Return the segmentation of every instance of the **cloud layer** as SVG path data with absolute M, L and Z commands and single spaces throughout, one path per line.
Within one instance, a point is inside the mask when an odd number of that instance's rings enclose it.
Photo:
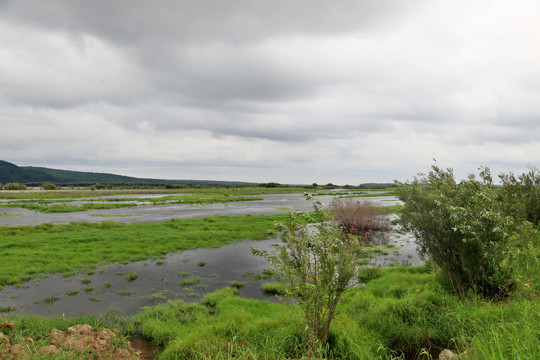
M 36 1 L 5 1 L 0 7 L 0 158 L 19 164 L 116 173 L 135 176 L 160 178 L 355 184 L 360 182 L 402 180 L 428 168 L 434 158 L 463 176 L 484 164 L 496 171 L 522 171 L 527 164 L 540 165 L 540 5 L 535 1 L 406 1 L 400 0 L 362 1 L 217 1 Z

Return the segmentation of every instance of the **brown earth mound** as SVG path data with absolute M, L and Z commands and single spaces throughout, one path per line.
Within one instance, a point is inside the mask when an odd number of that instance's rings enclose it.
M 4 360 L 25 360 L 34 359 L 40 357 L 48 358 L 47 354 L 53 359 L 57 357 L 62 359 L 113 360 L 142 360 L 146 358 L 138 351 L 134 349 L 120 337 L 116 330 L 103 329 L 98 331 L 87 324 L 71 326 L 65 332 L 54 328 L 43 341 L 36 342 L 31 338 L 25 338 L 15 343 L 6 335 L 0 332 L 0 359 Z

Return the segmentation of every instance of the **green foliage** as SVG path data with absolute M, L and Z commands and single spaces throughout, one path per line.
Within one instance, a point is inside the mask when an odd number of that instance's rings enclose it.
M 512 283 L 508 284 L 510 286 L 516 285 L 517 289 L 517 295 L 524 295 L 533 299 L 540 291 L 540 230 L 536 228 L 526 220 L 510 238 L 508 251 L 504 255 L 503 265 L 512 275 Z
M 131 282 L 136 280 L 139 276 L 135 273 L 133 272 L 129 272 L 125 275 L 125 279 L 126 279 Z
M 14 183 L 6 183 L 3 187 L 4 190 L 25 190 L 27 189 L 25 185 L 24 184 Z
M 40 186 L 44 189 L 42 190 L 57 190 L 61 188 L 52 183 L 45 183 Z
M 522 174 L 516 177 L 513 173 L 503 174 L 499 176 L 503 184 L 499 197 L 501 207 L 505 212 L 513 217 L 518 224 L 525 220 L 532 223 L 537 226 L 540 224 L 540 170 L 531 165 L 528 172 Z
M 510 273 L 501 265 L 509 245 L 508 241 L 512 230 L 512 220 L 499 210 L 497 194 L 492 184 L 491 176 L 487 168 L 482 169 L 481 174 L 482 181 L 477 181 L 473 175 L 469 175 L 468 179 L 459 183 L 455 181 L 452 169 L 443 170 L 433 164 L 431 171 L 426 175 L 421 174 L 410 183 L 397 183 L 396 194 L 405 204 L 399 221 L 404 228 L 415 233 L 420 254 L 430 258 L 444 271 L 454 289 L 464 295 L 469 288 L 487 296 L 499 295 L 505 291 L 504 285 L 509 279 Z
M 282 283 L 275 282 L 271 282 L 269 283 L 265 283 L 261 284 L 261 288 L 264 292 L 265 293 L 271 295 L 286 295 L 287 293 L 287 286 Z
M 275 278 L 285 289 L 285 294 L 289 297 L 294 298 L 303 315 L 307 329 L 304 333 L 304 339 L 311 355 L 318 355 L 324 352 L 328 338 L 331 323 L 342 295 L 351 285 L 351 281 L 355 276 L 360 247 L 357 240 L 339 231 L 336 225 L 327 224 L 326 212 L 322 211 L 320 202 L 314 202 L 315 214 L 304 212 L 290 212 L 287 223 L 279 225 L 282 235 L 282 244 L 275 245 L 275 249 L 271 253 L 256 249 L 252 249 L 253 254 L 266 258 L 276 269 Z

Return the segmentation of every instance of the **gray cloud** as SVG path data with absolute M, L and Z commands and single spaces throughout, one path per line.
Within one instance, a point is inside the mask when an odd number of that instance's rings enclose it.
M 540 6 L 531 0 L 454 3 L 443 1 L 321 1 L 126 1 L 21 1 L 4 1 L 0 7 L 0 151 L 6 160 L 27 165 L 46 165 L 117 172 L 144 177 L 237 179 L 258 181 L 355 183 L 363 181 L 385 181 L 413 174 L 428 167 L 433 157 L 467 173 L 480 164 L 515 170 L 540 161 L 540 101 L 539 80 Z

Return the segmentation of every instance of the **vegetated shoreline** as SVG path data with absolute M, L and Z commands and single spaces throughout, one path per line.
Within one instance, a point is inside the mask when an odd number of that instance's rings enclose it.
M 364 286 L 352 288 L 341 304 L 330 334 L 330 348 L 333 359 L 423 359 L 436 358 L 443 349 L 451 349 L 457 353 L 466 353 L 469 359 L 505 359 L 538 358 L 540 351 L 537 334 L 540 309 L 538 302 L 515 296 L 504 303 L 486 302 L 472 294 L 464 299 L 454 295 L 437 281 L 437 275 L 430 263 L 422 266 L 379 269 Z M 125 336 L 139 335 L 153 342 L 156 349 L 160 349 L 159 359 L 191 358 L 198 359 L 210 354 L 215 358 L 301 359 L 304 355 L 299 333 L 302 321 L 290 306 L 257 300 L 250 300 L 237 297 L 237 288 L 229 287 L 207 295 L 202 301 L 195 303 L 172 301 L 165 304 L 147 308 L 135 316 L 118 318 L 113 315 L 70 318 L 46 318 L 34 316 L 6 316 L 6 322 L 13 322 L 13 330 L 6 328 L 0 330 L 14 342 L 23 342 L 24 337 L 29 336 L 37 340 L 36 346 L 45 346 L 49 342 L 47 335 L 54 327 L 63 331 L 76 324 L 89 324 L 95 328 L 117 329 Z M 499 352 L 495 354 L 484 354 L 487 345 L 495 347 Z
M 487 300 L 471 292 L 460 298 L 438 280 L 438 273 L 431 263 L 418 267 L 371 270 L 364 278 L 366 285 L 352 289 L 340 305 L 338 314 L 332 326 L 328 346 L 328 359 L 434 359 L 445 349 L 451 349 L 468 359 L 503 359 L 540 358 L 540 341 L 538 335 L 540 320 L 539 302 L 530 291 L 512 293 L 504 302 Z M 301 319 L 293 314 L 294 307 L 238 298 L 236 288 L 229 287 L 209 294 L 199 303 L 188 303 L 176 301 L 146 309 L 133 317 L 119 318 L 112 316 L 70 319 L 8 316 L 8 321 L 17 322 L 21 332 L 12 331 L 11 336 L 15 341 L 32 332 L 46 343 L 47 331 L 53 323 L 61 329 L 75 322 L 93 322 L 94 325 L 121 329 L 124 335 L 139 333 L 161 349 L 159 359 L 193 358 L 224 358 L 298 359 L 306 357 L 306 349 L 300 339 Z M 7 328 L 0 331 L 10 333 Z

